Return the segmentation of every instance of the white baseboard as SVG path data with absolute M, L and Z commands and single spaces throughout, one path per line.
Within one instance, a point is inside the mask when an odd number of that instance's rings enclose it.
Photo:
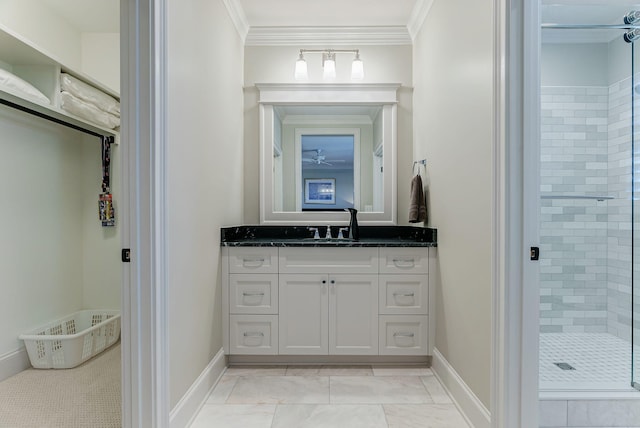
M 181 428 L 188 427 L 203 405 L 213 388 L 217 383 L 224 372 L 226 368 L 226 364 L 224 350 L 220 350 L 204 370 L 177 404 L 170 412 L 170 428 Z
M 455 404 L 466 418 L 468 423 L 474 428 L 491 428 L 491 422 L 490 412 L 488 410 L 449 363 L 435 347 L 433 353 L 432 369 L 437 378 L 450 394 Z
M 31 366 L 25 346 L 17 350 L 7 353 L 0 356 L 0 382 L 23 371 Z

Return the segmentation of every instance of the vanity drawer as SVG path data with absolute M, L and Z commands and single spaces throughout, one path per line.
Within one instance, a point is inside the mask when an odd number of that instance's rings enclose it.
M 281 248 L 279 254 L 279 269 L 280 273 L 327 273 L 338 274 L 361 273 L 377 273 L 378 269 L 378 248 L 372 247 L 348 248 L 338 248 L 334 247 L 328 248 L 308 248 L 302 249 L 289 247 L 291 248 Z
M 424 274 L 420 275 L 379 275 L 379 314 L 414 314 L 419 315 L 428 313 L 428 276 Z
M 428 329 L 428 317 L 416 315 L 381 315 L 379 318 L 379 355 L 427 355 Z
M 278 314 L 278 274 L 231 274 L 229 280 L 229 302 L 231 314 Z
M 428 273 L 429 260 L 428 253 L 428 248 L 420 247 L 407 247 L 399 248 L 394 247 L 392 248 L 380 248 L 379 261 L 379 273 L 384 274 L 396 274 L 400 273 L 413 274 L 424 274 Z
M 278 249 L 269 247 L 244 247 L 240 248 L 229 248 L 229 273 L 278 273 Z
M 278 353 L 278 315 L 230 315 L 230 354 L 250 354 L 273 355 Z

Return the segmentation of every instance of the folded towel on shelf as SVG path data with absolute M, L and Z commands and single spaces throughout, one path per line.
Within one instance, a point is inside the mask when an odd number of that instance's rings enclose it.
M 41 92 L 29 83 L 15 75 L 5 70 L 0 68 L 0 87 L 7 88 L 11 91 L 16 91 L 21 95 L 32 100 L 45 104 L 50 104 L 50 100 Z
M 115 116 L 120 117 L 120 104 L 116 99 L 96 88 L 87 84 L 76 78 L 66 73 L 61 73 L 60 77 L 61 91 L 70 93 L 75 97 L 87 103 L 92 104 L 96 107 Z
M 409 216 L 409 223 L 415 223 L 426 222 L 427 218 L 426 200 L 421 177 L 418 173 L 411 181 L 410 199 Z
M 112 114 L 106 112 L 91 104 L 84 102 L 65 91 L 61 93 L 61 108 L 74 115 L 103 127 L 110 129 L 114 129 L 120 125 L 120 118 Z

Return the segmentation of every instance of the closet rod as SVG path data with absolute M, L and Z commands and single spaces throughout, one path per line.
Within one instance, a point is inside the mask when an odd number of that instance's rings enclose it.
M 107 137 L 107 135 L 100 134 L 95 132 L 53 117 L 21 105 L 2 98 L 0 98 L 0 103 L 5 105 L 30 114 L 50 121 L 73 129 L 99 138 Z

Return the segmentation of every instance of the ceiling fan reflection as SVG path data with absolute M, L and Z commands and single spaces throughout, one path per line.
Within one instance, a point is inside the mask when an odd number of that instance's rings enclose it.
M 303 157 L 302 160 L 304 162 L 318 165 L 322 165 L 333 166 L 331 162 L 335 163 L 346 162 L 342 159 L 330 159 L 328 162 L 325 155 L 321 154 L 323 151 L 323 149 L 310 149 L 308 150 L 302 150 L 302 152 L 311 152 L 316 153 L 310 157 Z

